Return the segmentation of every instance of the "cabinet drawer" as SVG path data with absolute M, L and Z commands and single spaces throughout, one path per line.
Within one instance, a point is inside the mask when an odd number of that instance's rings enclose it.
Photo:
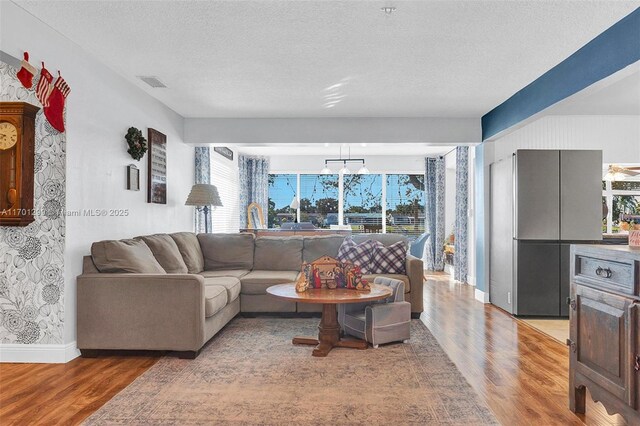
M 633 261 L 617 261 L 609 259 L 596 258 L 583 255 L 576 255 L 575 274 L 575 280 L 580 283 L 591 286 L 607 289 L 624 294 L 637 295 L 636 286 L 635 266 Z

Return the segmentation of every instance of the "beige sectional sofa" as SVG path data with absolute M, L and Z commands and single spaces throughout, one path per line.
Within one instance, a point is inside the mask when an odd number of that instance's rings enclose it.
M 83 272 L 77 280 L 78 331 L 77 342 L 83 356 L 95 356 L 98 350 L 172 350 L 182 357 L 194 358 L 204 344 L 240 312 L 249 315 L 272 313 L 292 315 L 321 311 L 321 306 L 282 301 L 266 294 L 266 290 L 270 285 L 296 282 L 303 261 L 310 262 L 324 255 L 336 257 L 344 236 L 338 235 L 302 237 L 255 237 L 251 233 L 228 234 L 197 234 L 184 232 L 138 237 L 132 240 L 94 242 L 91 256 L 84 257 Z M 406 263 L 407 275 L 382 275 L 402 280 L 405 284 L 405 300 L 411 302 L 413 317 L 419 316 L 423 309 L 423 262 L 408 255 Z M 358 243 L 372 238 L 389 246 L 405 237 L 394 234 L 365 234 L 352 237 Z M 372 281 L 375 274 L 364 277 Z

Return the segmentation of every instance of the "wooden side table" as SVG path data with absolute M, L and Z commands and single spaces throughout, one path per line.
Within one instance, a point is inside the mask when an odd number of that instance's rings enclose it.
M 317 346 L 313 350 L 312 355 L 318 357 L 325 357 L 335 347 L 342 347 L 360 349 L 366 349 L 368 345 L 367 341 L 354 339 L 340 339 L 340 328 L 337 318 L 336 305 L 346 303 L 357 303 L 381 300 L 391 296 L 393 290 L 389 287 L 375 284 L 371 284 L 371 289 L 367 291 L 360 291 L 349 289 L 311 289 L 298 294 L 295 289 L 295 284 L 279 284 L 267 288 L 267 293 L 279 298 L 300 303 L 323 303 L 322 317 L 319 326 L 318 338 L 306 337 L 294 337 L 291 343 Z

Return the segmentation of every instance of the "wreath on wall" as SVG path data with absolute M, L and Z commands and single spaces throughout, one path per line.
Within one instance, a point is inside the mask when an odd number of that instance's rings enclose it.
M 130 127 L 125 137 L 129 147 L 127 151 L 132 157 L 134 159 L 138 161 L 143 157 L 147 150 L 147 142 L 140 130 L 134 127 Z

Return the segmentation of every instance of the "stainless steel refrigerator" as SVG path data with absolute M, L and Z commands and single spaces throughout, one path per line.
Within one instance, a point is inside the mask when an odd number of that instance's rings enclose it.
M 513 314 L 523 316 L 568 316 L 568 308 L 565 302 L 569 294 L 569 254 L 570 244 L 599 242 L 602 238 L 602 150 L 518 150 L 511 158 L 491 164 L 490 277 L 490 302 Z

